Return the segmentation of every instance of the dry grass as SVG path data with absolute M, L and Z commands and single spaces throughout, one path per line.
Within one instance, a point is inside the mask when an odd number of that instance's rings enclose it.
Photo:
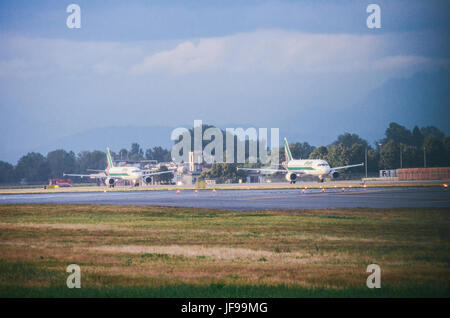
M 185 283 L 201 286 L 219 283 L 224 284 L 264 286 L 282 284 L 292 286 L 334 288 L 364 288 L 367 276 L 365 269 L 368 264 L 375 263 L 381 265 L 383 286 L 399 287 L 410 285 L 432 287 L 443 286 L 448 289 L 450 278 L 450 209 L 414 209 L 380 210 L 363 209 L 327 210 L 239 212 L 160 207 L 61 205 L 1 205 L 0 210 L 0 284 L 4 289 L 18 287 L 52 287 L 65 286 L 67 264 L 75 263 L 81 266 L 83 287 L 101 288 L 108 286 L 164 286 Z

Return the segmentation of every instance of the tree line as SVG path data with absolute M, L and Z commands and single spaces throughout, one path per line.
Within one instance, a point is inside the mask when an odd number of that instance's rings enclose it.
M 428 167 L 450 166 L 450 138 L 437 128 L 433 126 L 421 127 L 415 126 L 412 131 L 396 123 L 390 123 L 385 132 L 385 137 L 377 142 L 372 146 L 365 140 L 354 134 L 346 133 L 339 136 L 334 142 L 327 146 L 313 147 L 306 142 L 291 144 L 290 146 L 293 157 L 296 158 L 324 159 L 333 167 L 365 162 L 366 153 L 367 151 L 367 167 L 369 172 L 376 172 L 381 169 L 388 169 Z M 358 167 L 351 171 L 361 172 L 365 170 L 365 167 Z M 280 161 L 285 161 L 284 152 L 280 150 Z
M 390 123 L 385 132 L 385 137 L 371 145 L 356 134 L 346 133 L 339 135 L 331 145 L 314 147 L 307 142 L 297 142 L 289 145 L 294 159 L 324 159 L 333 167 L 365 162 L 365 157 L 367 152 L 368 171 L 374 173 L 381 169 L 388 169 L 424 167 L 450 166 L 450 137 L 446 135 L 436 127 L 430 126 L 420 128 L 416 126 L 411 130 L 396 123 Z M 33 152 L 21 157 L 15 166 L 0 160 L 0 182 L 17 182 L 25 178 L 28 181 L 42 181 L 52 178 L 61 178 L 63 173 L 83 173 L 90 169 L 103 170 L 106 165 L 106 154 L 101 151 L 83 151 L 76 155 L 73 151 L 67 151 L 60 149 L 48 153 L 47 156 Z M 146 159 L 161 162 L 167 162 L 171 160 L 170 151 L 161 147 L 155 147 L 145 150 L 140 147 L 138 143 L 133 143 L 130 149 L 122 149 L 117 153 L 111 153 L 116 160 L 135 161 Z M 203 176 L 209 178 L 235 181 L 244 177 L 244 172 L 237 170 L 238 164 L 212 164 L 211 171 Z M 284 147 L 279 147 L 280 163 L 284 161 Z M 352 169 L 354 173 L 361 173 L 365 171 L 365 166 Z M 248 158 L 249 140 L 245 146 L 247 160 Z M 259 167 L 261 164 L 244 164 L 248 167 Z M 212 126 L 204 125 L 203 130 Z
M 0 160 L 0 183 L 9 183 L 18 182 L 24 179 L 29 182 L 46 181 L 52 178 L 62 178 L 64 173 L 84 173 L 89 172 L 89 169 L 98 170 L 103 170 L 106 166 L 106 153 L 102 151 L 83 151 L 76 155 L 73 151 L 68 151 L 61 149 L 49 152 L 46 157 L 39 153 L 31 152 L 21 157 L 15 166 Z M 155 160 L 158 162 L 166 162 L 170 161 L 170 151 L 161 147 L 156 147 L 145 150 L 145 155 L 143 150 L 138 143 L 133 143 L 130 149 L 122 149 L 117 153 L 111 152 L 111 155 L 117 160 L 129 161 L 148 160 Z
M 420 128 L 415 126 L 412 131 L 396 123 L 390 123 L 385 132 L 385 137 L 377 142 L 373 146 L 356 134 L 346 133 L 338 136 L 336 140 L 329 145 L 315 147 L 306 142 L 298 142 L 289 144 L 293 159 L 322 159 L 327 161 L 331 167 L 335 167 L 361 163 L 366 161 L 367 153 L 367 172 L 373 174 L 378 174 L 379 170 L 405 168 L 450 166 L 450 138 L 437 128 L 433 126 L 429 126 Z M 234 164 L 221 163 L 214 164 L 209 172 L 202 173 L 201 178 L 208 179 L 229 180 L 233 182 L 239 179 L 243 179 L 242 171 L 237 170 L 238 165 Z M 346 170 L 343 174 L 363 174 L 366 168 L 362 166 Z M 280 163 L 285 162 L 284 146 L 279 148 Z M 261 164 L 246 164 L 245 167 L 261 167 Z

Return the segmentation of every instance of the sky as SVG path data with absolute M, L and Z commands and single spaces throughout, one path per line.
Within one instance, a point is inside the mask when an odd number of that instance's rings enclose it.
M 279 127 L 281 135 L 298 136 L 297 141 L 308 141 L 315 145 L 331 143 L 337 135 L 348 131 L 358 133 L 372 142 L 381 136 L 389 122 L 380 123 L 365 131 L 356 124 L 360 119 L 353 109 L 375 91 L 384 94 L 379 88 L 393 80 L 414 78 L 419 74 L 441 74 L 449 71 L 450 61 L 449 21 L 450 3 L 446 1 L 213 1 L 42 1 L 9 0 L 0 2 L 0 159 L 15 163 L 20 156 L 57 140 L 97 128 L 114 126 L 127 127 L 157 126 L 190 127 L 195 119 L 222 127 Z M 73 2 L 81 7 L 81 29 L 68 29 L 66 7 Z M 366 7 L 371 3 L 379 4 L 381 11 L 381 29 L 368 29 Z M 433 120 L 403 111 L 400 117 L 406 124 L 434 125 Z M 422 85 L 410 89 L 416 92 L 426 88 Z M 443 107 L 447 107 L 448 100 L 442 95 Z M 440 129 L 450 133 L 441 123 Z

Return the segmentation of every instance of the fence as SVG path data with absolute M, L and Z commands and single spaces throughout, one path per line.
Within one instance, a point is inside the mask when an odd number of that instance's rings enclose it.
M 440 167 L 438 168 L 416 168 L 402 169 L 398 169 L 398 176 L 399 180 L 450 180 L 450 167 Z

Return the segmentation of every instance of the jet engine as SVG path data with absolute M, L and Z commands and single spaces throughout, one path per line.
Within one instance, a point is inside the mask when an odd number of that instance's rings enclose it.
M 144 178 L 144 180 L 146 184 L 150 184 L 152 182 L 152 178 L 149 176 L 148 176 Z
M 331 171 L 330 174 L 333 179 L 334 179 L 338 178 L 340 174 L 338 173 L 340 172 L 335 171 Z
M 291 182 L 289 183 L 295 183 L 297 178 L 297 175 L 294 173 L 287 173 L 286 176 L 286 180 L 289 181 Z
M 111 186 L 109 187 L 114 187 L 115 181 L 113 178 L 108 178 L 106 181 L 107 185 Z

